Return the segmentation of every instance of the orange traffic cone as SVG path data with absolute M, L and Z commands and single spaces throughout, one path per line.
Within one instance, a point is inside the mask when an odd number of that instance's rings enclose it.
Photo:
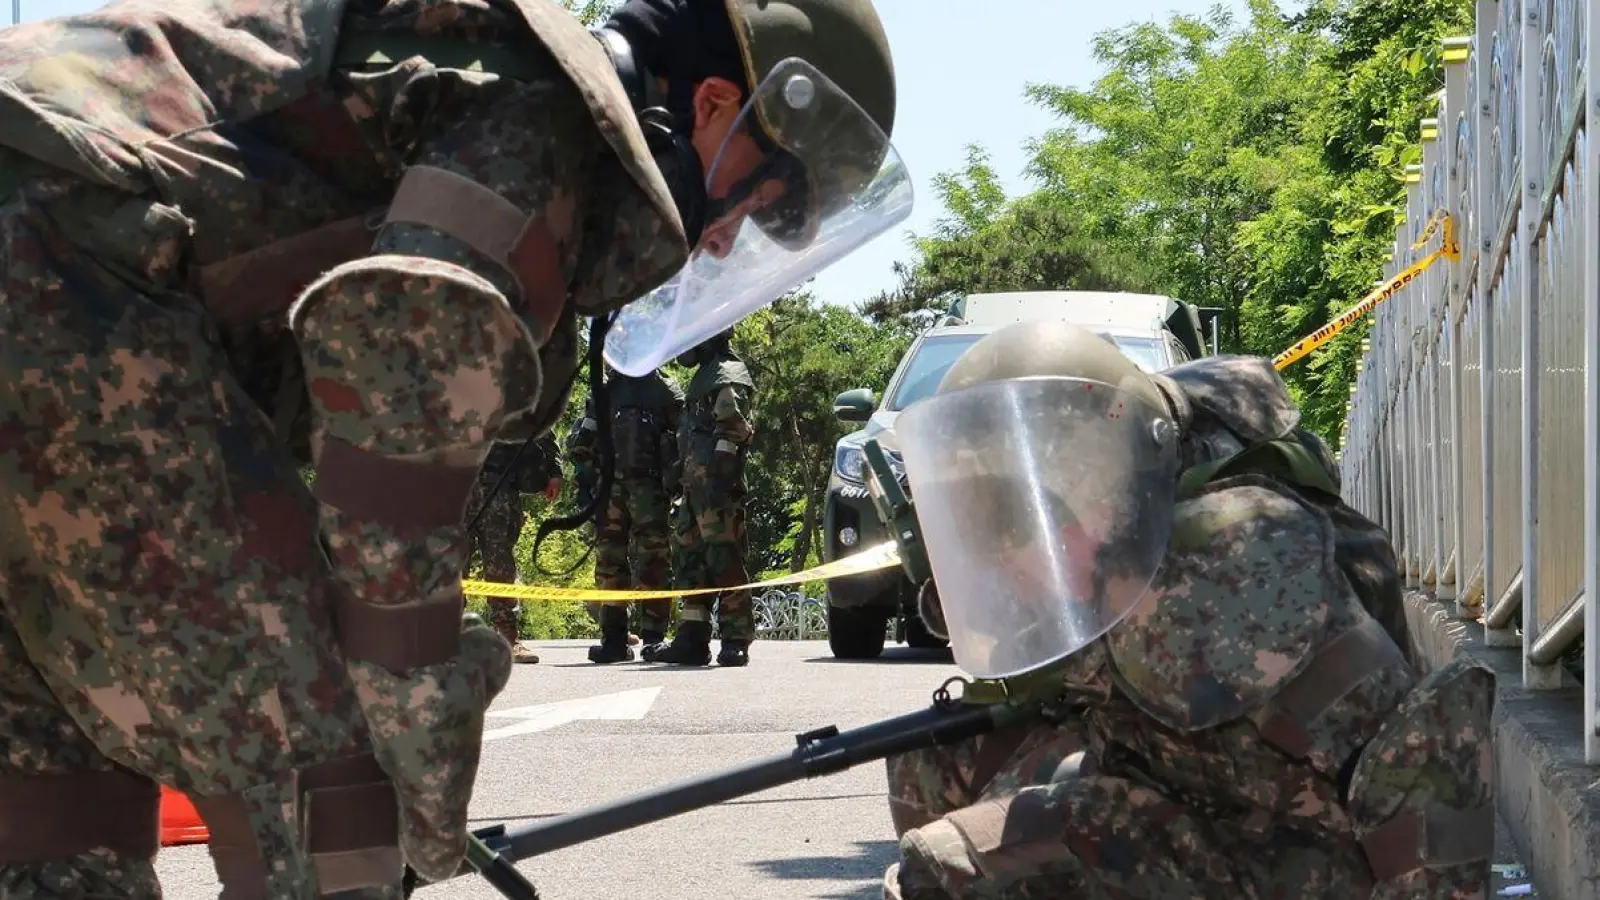
M 209 842 L 209 834 L 204 822 L 190 800 L 182 793 L 162 785 L 161 793 L 160 822 L 161 845 L 169 846 L 204 843 Z

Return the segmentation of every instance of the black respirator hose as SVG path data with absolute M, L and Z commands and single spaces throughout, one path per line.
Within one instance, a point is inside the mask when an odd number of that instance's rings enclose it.
M 572 567 L 560 572 L 545 570 L 539 560 L 539 551 L 543 542 L 552 532 L 576 530 L 587 522 L 593 523 L 597 534 L 600 527 L 600 516 L 608 505 L 614 481 L 615 449 L 611 430 L 607 425 L 610 420 L 609 398 L 604 378 L 603 348 L 606 335 L 615 319 L 616 312 L 591 319 L 588 354 L 590 397 L 595 420 L 598 424 L 598 447 L 600 454 L 599 482 L 593 496 L 585 507 L 571 514 L 541 522 L 536 532 L 532 554 L 534 563 L 541 573 L 553 577 L 566 577 L 579 568 L 594 550 L 592 541 L 586 552 Z

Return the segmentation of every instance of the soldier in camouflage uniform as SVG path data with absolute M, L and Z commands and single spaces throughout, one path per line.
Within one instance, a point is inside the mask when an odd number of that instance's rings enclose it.
M 755 430 L 750 420 L 754 383 L 748 370 L 731 347 L 731 328 L 681 357 L 679 364 L 696 368 L 686 395 L 687 409 L 678 431 L 679 451 L 683 460 L 683 501 L 678 508 L 674 531 L 677 559 L 677 587 L 691 589 L 748 584 L 744 465 Z M 677 628 L 671 643 L 645 646 L 645 661 L 702 666 L 710 663 L 711 615 L 714 601 L 721 646 L 717 658 L 719 666 L 747 666 L 748 648 L 756 633 L 750 591 L 743 590 L 685 598 L 681 601 Z
M 549 503 L 559 498 L 563 482 L 559 447 L 552 436 L 545 434 L 523 449 L 527 437 L 502 433 L 485 459 L 471 501 L 468 522 L 478 521 L 470 537 L 482 565 L 481 579 L 499 583 L 521 583 L 514 556 L 515 546 L 521 535 L 527 517 L 521 496 L 525 493 L 542 493 Z M 520 642 L 521 605 L 514 598 L 488 597 L 488 625 L 511 645 L 514 663 L 538 664 L 539 656 Z
M 659 370 L 638 378 L 615 373 L 608 377 L 607 391 L 611 413 L 610 430 L 615 456 L 614 480 L 600 517 L 596 538 L 596 588 L 608 590 L 659 590 L 669 588 L 672 572 L 669 510 L 681 487 L 681 469 L 676 436 L 684 405 L 683 389 L 666 373 Z M 590 604 L 601 629 L 602 643 L 589 649 L 589 659 L 599 664 L 633 660 L 634 652 L 629 645 L 628 608 L 620 604 Z M 591 401 L 569 439 L 569 451 L 581 491 L 592 492 L 599 483 L 598 428 Z M 663 642 L 671 620 L 671 600 L 648 600 L 635 603 L 635 624 L 641 640 L 648 645 Z
M 1420 678 L 1401 650 L 1407 643 L 1393 554 L 1381 532 L 1339 500 L 1336 474 L 1321 442 L 1297 427 L 1298 411 L 1268 360 L 1218 356 L 1147 377 L 1102 338 L 1072 326 L 1028 323 L 986 336 L 955 364 L 926 408 L 909 412 L 897 424 L 922 521 L 952 524 L 923 531 L 940 590 L 940 611 L 959 664 L 981 678 L 1002 678 L 1015 693 L 1056 698 L 1056 723 L 1018 727 L 952 748 L 890 759 L 890 795 L 903 860 L 885 875 L 885 900 L 1018 900 L 1051 897 L 1410 898 L 1426 900 L 1485 896 L 1494 835 L 1489 737 L 1495 679 L 1488 668 L 1463 660 Z M 1047 550 L 1013 553 L 1005 544 L 1039 516 L 1049 520 Z M 1059 596 L 1047 614 L 1027 607 Z
M 465 502 L 506 416 L 524 412 L 538 434 L 560 415 L 578 366 L 577 318 L 622 312 L 626 339 L 675 355 L 722 327 L 688 313 L 715 291 L 715 308 L 736 320 L 772 297 L 741 283 L 698 277 L 666 299 L 651 293 L 708 255 L 787 286 L 810 275 L 801 248 L 831 242 L 838 211 L 872 205 L 886 229 L 905 216 L 875 185 L 901 169 L 887 141 L 895 100 L 887 42 L 868 0 L 734 0 L 685 6 L 633 0 L 597 35 L 549 0 L 127 0 L 84 14 L 0 31 L 0 382 L 0 483 L 9 497 L 0 522 L 0 893 L 8 897 L 157 897 L 158 782 L 189 794 L 210 826 L 212 855 L 227 898 L 398 897 L 404 862 L 433 882 L 461 868 L 486 706 L 510 676 L 508 645 L 489 628 L 462 627 Z M 862 142 L 813 154 L 841 110 L 854 110 Z M 786 93 L 793 56 L 828 74 Z M 747 219 L 779 244 L 736 240 Z

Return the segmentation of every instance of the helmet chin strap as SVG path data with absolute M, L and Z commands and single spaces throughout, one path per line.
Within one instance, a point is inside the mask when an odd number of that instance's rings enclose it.
M 615 30 L 601 27 L 591 30 L 610 60 L 632 105 L 649 149 L 668 186 L 681 219 L 689 248 L 696 246 L 708 220 L 704 166 L 690 139 L 692 131 L 692 84 L 669 85 L 670 95 L 663 93 L 654 75 L 639 64 L 626 37 Z

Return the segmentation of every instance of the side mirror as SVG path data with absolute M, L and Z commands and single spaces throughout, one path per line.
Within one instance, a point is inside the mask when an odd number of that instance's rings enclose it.
M 876 406 L 875 397 L 870 389 L 862 388 L 844 392 L 837 397 L 834 404 L 834 414 L 841 422 L 864 422 L 868 420 Z

